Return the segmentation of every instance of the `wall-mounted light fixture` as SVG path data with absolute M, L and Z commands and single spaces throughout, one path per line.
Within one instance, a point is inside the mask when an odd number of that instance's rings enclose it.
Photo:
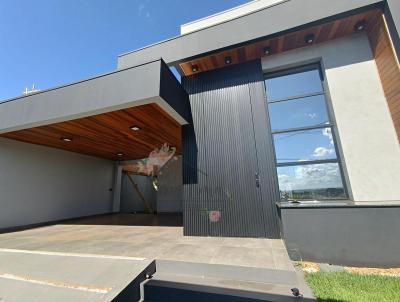
M 135 126 L 131 126 L 130 129 L 134 131 L 139 131 L 141 128 L 139 126 L 133 125 Z
M 198 72 L 199 70 L 198 65 L 192 65 L 191 68 L 192 68 L 192 72 Z
M 227 56 L 224 58 L 225 64 L 231 64 L 232 62 L 232 58 L 229 56 Z
M 315 35 L 313 34 L 309 34 L 305 36 L 304 40 L 306 44 L 310 44 L 314 43 L 315 39 Z
M 364 30 L 367 24 L 366 20 L 361 20 L 359 21 L 355 24 L 354 29 L 355 32 L 359 32 Z
M 272 48 L 269 46 L 265 47 L 264 46 L 263 51 L 264 55 L 271 55 L 272 53 Z

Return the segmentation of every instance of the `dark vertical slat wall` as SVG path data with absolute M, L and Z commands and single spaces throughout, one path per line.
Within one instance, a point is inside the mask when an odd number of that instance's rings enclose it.
M 183 128 L 184 218 L 184 235 L 215 236 L 265 237 L 274 238 L 279 237 L 279 233 L 275 203 L 279 198 L 273 150 L 265 102 L 265 92 L 260 62 L 259 60 L 185 78 L 181 81 L 190 96 L 193 124 Z M 260 173 L 260 187 L 256 187 L 256 173 Z
M 265 91 L 264 80 L 260 61 L 255 61 L 254 72 L 249 74 L 249 87 L 251 98 L 254 128 L 260 179 L 260 192 L 264 208 L 264 212 L 266 224 L 267 236 L 271 238 L 280 238 L 280 233 L 278 223 L 278 211 L 275 203 L 280 201 L 280 196 L 276 166 L 275 161 L 275 153 L 273 144 Z

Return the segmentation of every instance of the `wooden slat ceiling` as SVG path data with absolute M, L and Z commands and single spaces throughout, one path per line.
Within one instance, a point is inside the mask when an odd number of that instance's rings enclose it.
M 147 157 L 152 150 L 159 148 L 165 143 L 176 147 L 179 154 L 181 147 L 181 126 L 155 103 L 139 106 L 97 115 L 59 123 L 2 134 L 0 136 L 25 142 L 32 143 L 114 160 L 122 160 L 141 159 Z M 134 131 L 129 128 L 133 126 L 141 127 L 139 131 Z M 68 138 L 72 140 L 71 142 L 66 142 L 61 138 Z M 124 154 L 119 156 L 120 153 Z
M 379 15 L 373 23 L 375 25 L 369 28 L 367 31 L 377 67 L 388 105 L 399 141 L 400 143 L 400 65 L 389 34 L 384 15 Z
M 271 47 L 271 54 L 276 54 L 303 47 L 310 45 L 305 42 L 305 37 L 310 34 L 315 34 L 314 44 L 321 43 L 330 40 L 339 38 L 354 33 L 354 27 L 357 22 L 364 20 L 367 22 L 367 29 L 375 25 L 372 23 L 376 21 L 376 16 L 381 14 L 381 10 L 375 9 L 366 12 L 325 23 L 273 38 L 260 41 L 250 44 L 216 53 L 203 57 L 181 63 L 180 67 L 183 73 L 187 76 L 202 72 L 213 70 L 227 66 L 225 62 L 225 57 L 229 57 L 233 60 L 229 65 L 241 63 L 251 60 L 258 59 L 264 56 L 264 48 Z M 193 66 L 198 66 L 198 72 L 192 71 Z

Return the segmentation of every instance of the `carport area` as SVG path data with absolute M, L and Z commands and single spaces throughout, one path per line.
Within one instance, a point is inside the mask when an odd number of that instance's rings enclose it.
M 140 165 L 153 151 L 165 146 L 173 149 L 178 158 L 181 153 L 182 146 L 181 127 L 191 122 L 191 116 L 188 95 L 163 60 L 159 59 L 132 67 L 52 89 L 37 92 L 1 102 L 0 107 L 0 187 L 1 194 L 0 231 L 74 218 L 120 212 L 124 201 L 129 200 L 134 193 L 126 190 L 121 192 L 123 186 L 122 166 L 124 162 L 137 161 Z M 137 211 L 127 204 L 125 212 Z M 160 182 L 164 183 L 168 182 L 168 175 L 164 175 Z

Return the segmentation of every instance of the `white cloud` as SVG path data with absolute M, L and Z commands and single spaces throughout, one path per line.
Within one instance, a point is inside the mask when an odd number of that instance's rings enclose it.
M 141 15 L 141 14 L 145 8 L 145 6 L 142 2 L 138 7 L 139 15 Z
M 312 189 L 329 188 L 336 188 L 342 186 L 341 179 L 337 164 L 329 163 L 327 164 L 315 164 L 292 167 L 280 168 L 286 170 L 280 170 L 278 175 L 280 187 L 280 189 L 285 191 L 294 190 Z
M 316 113 L 309 113 L 308 116 L 309 118 L 314 119 L 318 116 L 317 115 Z
M 333 148 L 328 148 L 330 149 L 323 147 L 317 147 L 314 151 L 313 156 L 316 157 L 325 157 L 329 155 L 333 154 L 334 151 Z
M 150 13 L 146 8 L 146 4 L 147 4 L 151 1 L 146 0 L 146 1 L 139 4 L 138 7 L 138 14 L 139 16 L 143 16 L 148 19 L 152 18 Z
M 322 134 L 327 137 L 328 137 L 331 145 L 333 145 L 333 137 L 332 133 L 331 128 L 323 128 L 322 130 Z

